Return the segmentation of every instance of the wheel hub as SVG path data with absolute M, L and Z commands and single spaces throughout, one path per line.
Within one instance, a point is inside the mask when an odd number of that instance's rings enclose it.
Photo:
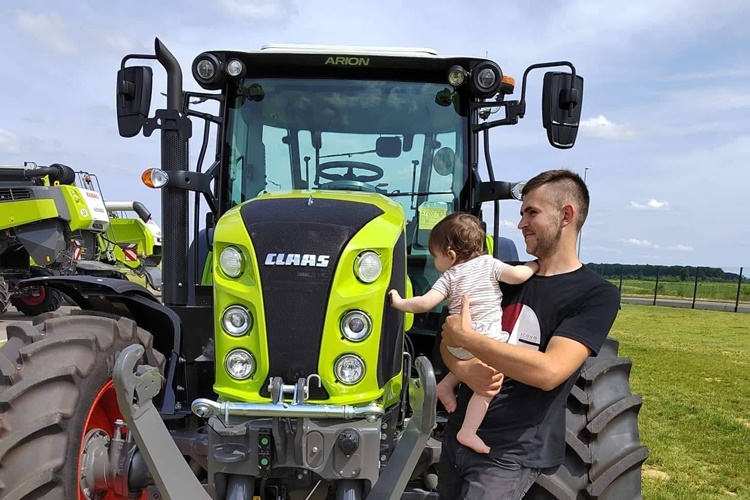
M 82 493 L 86 499 L 94 500 L 98 500 L 104 497 L 108 490 L 107 480 L 107 476 L 109 464 L 109 451 L 111 439 L 109 435 L 104 431 L 100 429 L 93 429 L 87 433 L 84 439 L 83 450 L 80 460 L 81 465 L 80 470 L 80 484 Z

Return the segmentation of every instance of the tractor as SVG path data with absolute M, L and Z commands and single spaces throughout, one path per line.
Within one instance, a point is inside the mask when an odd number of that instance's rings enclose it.
M 21 281 L 30 277 L 50 275 L 85 275 L 126 279 L 129 272 L 143 277 L 156 291 L 160 285 L 160 271 L 157 267 L 160 259 L 160 244 L 147 223 L 151 222 L 151 214 L 141 202 L 114 202 L 114 208 L 108 207 L 95 175 L 84 171 L 76 172 L 66 165 L 56 163 L 46 167 L 27 161 L 24 165 L 0 167 L 0 298 L 0 313 L 5 312 L 11 303 L 19 312 L 31 316 L 56 310 L 65 300 L 58 290 L 41 286 L 19 286 Z M 115 220 L 110 216 L 122 206 L 137 214 L 138 218 L 122 217 Z
M 494 202 L 495 222 L 487 234 L 487 252 L 509 261 L 519 260 L 513 242 L 499 235 L 499 200 L 518 200 L 522 183 L 496 180 L 489 153 L 489 129 L 517 123 L 525 115 L 527 76 L 536 69 L 566 67 L 569 71 L 546 71 L 542 91 L 542 120 L 550 145 L 564 150 L 574 145 L 581 113 L 583 80 L 569 61 L 534 64 L 524 71 L 519 99 L 511 99 L 516 82 L 489 58 L 441 56 L 431 49 L 405 48 L 267 45 L 256 51 L 206 51 L 196 56 L 190 70 L 201 91 L 184 91 L 182 67 L 158 37 L 154 53 L 125 55 L 117 76 L 117 120 L 121 137 L 161 134 L 161 167 L 143 171 L 143 184 L 161 191 L 163 253 L 161 301 L 139 284 L 82 276 L 36 277 L 25 283 L 59 289 L 81 307 L 70 315 L 46 313 L 30 324 L 11 324 L 0 358 L 0 498 L 100 499 L 104 498 L 241 499 L 434 499 L 445 414 L 436 397 L 436 383 L 445 371 L 438 349 L 438 333 L 447 313 L 444 307 L 413 316 L 391 308 L 386 292 L 395 288 L 404 296 L 426 292 L 438 276 L 426 244 L 431 228 L 450 212 L 463 211 L 482 216 L 482 203 Z M 563 465 L 539 477 L 528 498 L 640 498 L 640 468 L 648 453 L 638 439 L 637 414 L 642 401 L 629 390 L 630 360 L 617 357 L 617 342 L 609 339 L 599 355 L 588 360 L 568 401 L 568 455 Z M 129 64 L 133 60 L 157 61 L 166 72 L 166 105 L 151 116 L 152 66 Z M 204 122 L 197 167 L 190 169 L 188 148 L 195 118 Z M 479 177 L 481 141 L 489 179 Z M 214 101 L 219 111 L 208 113 L 193 104 Z M 215 150 L 204 168 L 213 124 Z

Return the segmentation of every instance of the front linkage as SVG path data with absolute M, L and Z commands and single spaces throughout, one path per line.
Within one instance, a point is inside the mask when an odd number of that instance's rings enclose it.
M 336 481 L 343 487 L 353 480 L 368 480 L 373 486 L 366 498 L 394 500 L 400 498 L 436 423 L 435 411 L 437 400 L 435 377 L 431 363 L 424 356 L 416 359 L 417 378 L 409 379 L 409 398 L 412 414 L 387 465 L 381 468 L 379 459 L 382 409 L 375 404 L 363 407 L 306 404 L 308 379 L 300 379 L 297 384 L 286 386 L 278 376 L 270 382 L 273 403 L 219 403 L 206 399 L 198 399 L 192 404 L 193 413 L 208 420 L 209 442 L 209 484 L 204 488 L 186 462 L 152 402 L 161 387 L 161 376 L 156 368 L 136 365 L 142 357 L 144 347 L 133 345 L 124 350 L 115 363 L 113 378 L 119 405 L 129 430 L 162 496 L 168 499 L 244 498 L 245 494 L 252 495 L 256 478 L 267 477 L 274 467 L 296 468 L 315 473 L 323 480 Z M 228 481 L 217 484 L 216 477 L 227 473 Z M 284 394 L 293 394 L 292 401 L 285 401 Z M 293 430 L 289 419 L 298 419 Z

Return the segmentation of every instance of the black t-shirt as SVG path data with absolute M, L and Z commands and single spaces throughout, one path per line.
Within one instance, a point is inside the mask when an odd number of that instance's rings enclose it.
M 522 285 L 501 284 L 504 294 L 503 303 L 503 330 L 511 334 L 509 343 L 545 351 L 553 334 L 573 339 L 589 347 L 594 354 L 598 353 L 615 319 L 620 306 L 619 289 L 584 266 L 572 272 L 548 277 L 536 275 Z M 567 397 L 579 374 L 580 370 L 550 392 L 535 388 L 506 377 L 500 392 L 493 400 L 477 433 L 491 449 L 491 455 L 508 459 L 527 467 L 542 468 L 551 467 L 562 463 L 565 451 L 565 413 Z M 472 393 L 469 387 L 461 384 L 458 395 L 458 406 L 449 419 L 449 427 L 455 431 L 460 427 L 467 405 Z

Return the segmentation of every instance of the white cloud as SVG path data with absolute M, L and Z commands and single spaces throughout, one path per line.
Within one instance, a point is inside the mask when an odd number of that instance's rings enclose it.
M 688 245 L 679 244 L 677 245 L 669 248 L 670 250 L 683 251 L 689 252 L 693 251 L 693 247 Z
M 70 55 L 76 53 L 76 45 L 72 38 L 66 33 L 66 25 L 62 18 L 56 15 L 38 14 L 27 12 L 19 12 L 16 19 L 16 24 L 19 29 L 53 50 L 64 55 Z
M 259 19 L 275 19 L 282 18 L 288 14 L 293 10 L 290 0 L 219 0 L 219 3 L 224 9 L 233 14 L 238 14 L 248 18 Z
M 108 33 L 102 36 L 102 39 L 105 44 L 119 53 L 123 54 L 135 51 L 137 47 L 136 42 L 131 38 L 122 34 L 112 33 Z
M 501 219 L 499 223 L 500 228 L 501 227 L 506 227 L 508 228 L 517 229 L 517 224 L 513 222 L 506 220 Z
M 20 153 L 20 145 L 18 139 L 16 135 L 10 132 L 0 129 L 0 152 L 7 153 Z
M 616 241 L 621 242 L 627 245 L 632 246 L 644 248 L 648 248 L 659 249 L 659 245 L 653 243 L 647 240 L 643 240 L 634 238 L 624 239 L 618 240 Z
M 634 201 L 631 201 L 629 208 L 637 210 L 650 210 L 669 209 L 669 203 L 665 201 L 664 202 L 654 199 L 650 199 L 645 205 Z
M 635 138 L 636 134 L 633 128 L 628 124 L 618 124 L 611 121 L 603 115 L 586 119 L 580 123 L 580 131 L 582 136 L 610 140 L 629 140 Z

